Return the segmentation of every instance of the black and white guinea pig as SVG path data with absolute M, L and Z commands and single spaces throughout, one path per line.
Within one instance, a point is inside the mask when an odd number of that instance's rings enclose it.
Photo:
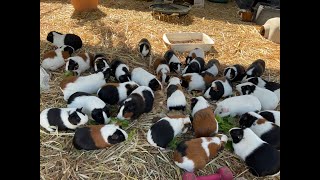
M 225 68 L 223 74 L 224 76 L 233 82 L 241 81 L 245 75 L 245 70 L 244 66 L 243 66 L 239 64 L 235 64 L 235 65 Z
M 162 82 L 162 84 L 168 83 L 168 82 L 170 78 L 169 74 L 170 72 L 170 68 L 167 63 L 167 61 L 163 58 L 158 58 L 154 61 L 153 66 L 153 67 L 155 71 L 157 77 L 160 82 Z
M 94 71 L 95 73 L 100 72 L 107 71 L 109 68 L 109 70 L 111 74 L 111 69 L 109 65 L 109 60 L 102 54 L 96 54 L 94 57 L 93 64 L 94 62 Z
M 264 118 L 269 121 L 274 123 L 280 127 L 280 111 L 268 110 L 264 110 L 266 111 L 261 111 L 257 113 L 259 114 Z
M 175 115 L 177 116 L 172 116 L 164 117 L 160 119 L 155 123 L 150 128 L 147 133 L 147 140 L 152 146 L 157 147 L 161 150 L 165 150 L 166 149 L 168 144 L 172 141 L 174 137 L 182 133 L 186 133 L 191 127 L 191 122 L 189 116 L 179 115 Z
M 189 172 L 193 172 L 204 168 L 213 158 L 217 156 L 219 152 L 223 150 L 228 139 L 226 135 L 222 134 L 218 134 L 213 137 L 202 137 L 180 142 L 175 150 L 173 155 L 173 159 L 176 165 L 181 168 Z
M 40 113 L 40 125 L 48 131 L 50 132 L 55 131 L 53 130 L 57 128 L 60 132 L 60 130 L 64 131 L 65 130 L 73 130 L 82 125 L 86 124 L 88 121 L 88 116 L 83 113 L 81 108 L 77 109 L 75 108 L 47 108 Z M 55 127 L 50 127 L 52 126 L 57 126 Z
M 210 87 L 205 91 L 204 96 L 205 98 L 210 99 L 214 101 L 218 101 L 219 100 L 223 97 L 228 97 L 232 95 L 233 93 L 232 85 L 230 80 L 225 77 L 223 77 L 216 80 L 213 82 L 212 83 L 211 87 Z
M 131 81 L 131 75 L 129 69 L 129 67 L 119 59 L 114 59 L 111 63 L 110 68 L 111 66 L 112 74 L 120 83 Z
M 141 86 L 146 86 L 150 87 L 153 91 L 161 90 L 162 89 L 162 85 L 160 81 L 152 74 L 140 67 L 139 67 L 132 69 L 131 76 L 132 80 Z
M 273 175 L 277 175 L 280 171 L 280 152 L 269 144 L 260 139 L 249 127 L 244 129 L 240 128 L 233 128 L 229 130 L 233 142 L 232 143 L 234 149 L 234 153 L 240 157 L 246 164 L 249 168 L 249 172 L 250 172 L 255 176 L 263 177 Z
M 66 66 L 66 71 L 70 71 L 75 73 L 79 76 L 82 73 L 86 71 L 92 67 L 93 67 L 94 57 L 94 55 L 90 53 L 80 53 L 79 55 L 70 57 L 67 59 Z
M 110 121 L 110 113 L 106 104 L 99 98 L 95 96 L 88 93 L 82 92 L 77 92 L 73 94 L 72 94 L 68 100 L 67 102 L 68 106 L 68 108 L 83 108 L 82 111 L 90 117 L 88 118 L 95 120 L 97 123 L 102 124 L 108 124 Z
M 183 74 L 181 77 L 182 82 L 181 85 L 182 87 L 187 88 L 188 92 L 189 91 L 195 90 L 204 91 L 206 87 L 206 84 L 203 77 L 198 73 L 186 73 L 188 74 Z
M 178 57 L 176 56 L 173 50 L 168 50 L 164 55 L 164 59 L 166 60 L 169 65 L 170 70 L 171 72 L 175 72 L 179 74 L 181 71 L 181 66 L 182 64 Z
M 254 61 L 246 70 L 245 76 L 243 77 L 242 81 L 248 78 L 253 77 L 259 77 L 264 73 L 265 69 L 265 61 L 261 59 L 258 59 Z
M 201 72 L 203 73 L 205 72 L 209 73 L 214 76 L 217 76 L 219 72 L 220 66 L 220 62 L 216 59 L 213 59 L 209 60 L 205 66 L 205 71 Z
M 191 73 L 201 73 L 204 69 L 205 62 L 203 58 L 199 57 L 197 57 L 195 58 L 189 62 L 190 63 L 186 66 L 182 72 L 182 74 Z
M 181 80 L 177 77 L 172 77 L 169 81 L 169 83 L 166 90 L 167 90 L 167 107 L 169 111 L 174 110 L 180 110 L 185 111 L 186 107 L 186 98 L 182 90 L 181 84 Z
M 112 105 L 118 104 L 122 101 L 126 99 L 132 92 L 134 90 L 139 86 L 138 84 L 132 81 L 128 81 L 130 82 L 118 83 L 108 83 L 99 89 L 97 92 L 98 97 L 102 100 L 107 104 Z
M 260 77 L 251 77 L 242 81 L 243 82 L 250 82 L 258 86 L 259 87 L 267 89 L 275 93 L 279 99 L 280 101 L 280 84 L 276 82 L 272 82 L 268 81 L 265 80 Z
M 189 65 L 191 60 L 195 59 L 197 57 L 201 57 L 203 60 L 205 57 L 205 53 L 203 49 L 201 48 L 197 48 L 193 49 L 193 50 L 189 52 L 188 56 L 186 58 L 185 64 L 188 65 Z
M 73 34 L 63 34 L 56 31 L 52 31 L 48 33 L 47 37 L 47 41 L 51 42 L 52 43 L 57 47 L 62 47 L 60 46 L 66 45 L 71 46 L 74 50 L 75 51 L 81 48 L 82 46 L 82 42 L 81 38 L 77 35 Z
M 41 64 L 42 67 L 47 70 L 52 70 L 52 71 L 56 70 L 64 65 L 67 58 L 69 58 L 73 52 L 73 49 L 69 46 L 63 46 L 59 48 L 58 49 L 47 52 L 43 55 L 43 60 Z
M 124 141 L 128 138 L 128 134 L 118 126 L 114 124 L 109 124 L 107 125 L 90 125 L 85 127 L 79 128 L 76 129 L 73 139 L 73 145 L 76 149 L 81 150 L 92 150 L 103 149 L 122 142 Z
M 146 86 L 140 86 L 134 90 L 128 97 L 128 98 L 121 103 L 121 107 L 119 109 L 117 117 L 119 119 L 129 119 L 133 120 L 138 118 L 141 114 L 150 112 L 153 108 L 154 96 L 152 89 Z

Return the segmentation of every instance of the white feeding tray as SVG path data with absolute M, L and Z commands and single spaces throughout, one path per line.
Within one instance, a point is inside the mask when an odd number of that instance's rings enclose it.
M 163 39 L 166 45 L 170 47 L 171 49 L 175 51 L 182 52 L 190 51 L 198 47 L 202 48 L 205 51 L 210 51 L 211 47 L 213 46 L 214 42 L 209 36 L 203 33 L 193 32 L 181 32 L 177 33 L 167 33 L 163 35 Z

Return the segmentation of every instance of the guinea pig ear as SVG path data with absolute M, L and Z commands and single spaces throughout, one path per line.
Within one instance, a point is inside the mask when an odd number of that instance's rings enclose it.
M 223 108 L 221 109 L 223 113 L 229 112 L 229 108 Z
M 77 108 L 76 111 L 81 112 L 82 112 L 83 107 L 79 108 Z

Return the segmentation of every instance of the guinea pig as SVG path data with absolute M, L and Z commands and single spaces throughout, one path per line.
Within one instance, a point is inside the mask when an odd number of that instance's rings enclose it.
M 64 46 L 62 47 L 52 51 L 50 51 L 44 54 L 42 63 L 41 64 L 42 67 L 47 70 L 52 70 L 52 71 L 56 70 L 64 65 L 67 58 L 69 58 L 73 51 L 70 46 Z
M 134 90 L 139 86 L 138 84 L 132 81 L 128 81 L 130 82 L 118 83 L 108 83 L 99 89 L 97 92 L 98 97 L 106 103 L 106 104 L 113 105 L 117 104 L 126 99 L 132 92 Z
M 109 69 L 109 71 L 111 71 L 107 57 L 106 59 L 105 56 L 101 54 L 96 54 L 94 58 L 94 62 L 93 60 L 94 66 L 94 71 L 95 73 L 100 72 L 101 72 L 105 71 Z
M 73 139 L 73 145 L 76 149 L 81 150 L 92 150 L 103 149 L 122 142 L 126 140 L 128 138 L 128 134 L 118 126 L 114 124 L 109 124 L 107 125 L 90 125 L 86 127 L 78 128 L 76 130 Z
M 274 123 L 280 127 L 280 111 L 268 110 L 264 110 L 266 111 L 261 111 L 257 113 L 259 114 L 264 118 L 269 121 Z
M 208 102 L 201 96 L 190 99 L 192 100 L 191 101 L 192 121 L 192 126 L 194 130 L 196 138 L 201 137 L 207 137 L 215 135 L 218 131 L 218 123 L 216 119 L 213 111 Z
M 181 66 L 182 64 L 179 59 L 175 54 L 173 50 L 168 50 L 164 55 L 164 59 L 166 60 L 169 65 L 170 70 L 171 72 L 175 72 L 179 74 L 181 71 Z
M 59 131 L 62 130 L 73 130 L 82 125 L 86 124 L 88 121 L 88 116 L 83 113 L 82 112 L 82 108 L 77 109 L 75 108 L 47 108 L 40 113 L 40 125 L 48 131 L 50 132 L 54 131 L 55 128 L 50 126 L 56 126 Z
M 197 57 L 190 61 L 190 62 L 184 69 L 182 72 L 182 74 L 191 73 L 201 73 L 204 69 L 205 62 L 203 58 L 199 57 Z
M 208 162 L 210 162 L 213 158 L 217 156 L 219 152 L 223 150 L 228 139 L 226 135 L 220 134 L 215 135 L 217 136 L 211 137 L 204 137 L 192 139 L 187 141 L 183 141 L 179 143 L 173 155 L 173 159 L 176 165 L 181 168 L 189 172 L 193 172 L 204 168 Z
M 68 71 L 75 72 L 78 76 L 82 73 L 89 69 L 91 68 L 89 67 L 93 67 L 94 58 L 93 54 L 89 53 L 80 53 L 79 55 L 70 57 L 67 60 L 66 67 L 66 71 Z
M 265 61 L 261 59 L 258 59 L 252 63 L 247 69 L 245 75 L 242 80 L 243 81 L 248 78 L 253 77 L 259 77 L 264 73 L 265 69 Z
M 47 37 L 47 41 L 51 42 L 52 43 L 57 47 L 62 47 L 60 46 L 66 45 L 71 46 L 74 50 L 75 51 L 81 48 L 82 46 L 82 42 L 81 38 L 77 35 L 73 34 L 63 34 L 56 31 L 52 31 L 48 33 Z
M 149 61 L 149 66 L 151 66 L 151 46 L 150 42 L 145 38 L 144 38 L 140 40 L 138 44 L 139 48 L 139 52 L 142 58 L 146 58 L 148 57 L 150 58 Z
M 280 127 L 276 125 L 276 124 L 266 120 L 260 115 L 254 112 L 247 112 L 240 117 L 239 124 L 241 128 L 250 128 L 257 136 L 277 149 L 280 150 Z
M 205 58 L 205 53 L 203 49 L 201 48 L 197 48 L 193 49 L 193 50 L 189 52 L 188 56 L 186 58 L 185 64 L 188 65 L 189 65 L 190 61 L 196 58 L 197 57 L 199 57 L 203 59 Z
M 64 100 L 66 100 L 67 101 L 70 96 L 74 93 L 79 91 L 81 92 L 92 93 L 96 93 L 100 87 L 101 88 L 104 84 L 105 85 L 109 78 L 110 74 L 108 71 L 104 71 L 106 72 L 100 72 L 86 76 L 82 76 L 78 77 L 76 76 L 70 76 L 63 79 L 60 83 L 60 88 L 64 95 Z
M 82 111 L 90 117 L 88 118 L 95 120 L 97 123 L 102 124 L 108 124 L 110 121 L 110 114 L 106 104 L 99 98 L 95 96 L 88 93 L 82 92 L 77 92 L 73 94 L 72 94 L 68 100 L 67 103 L 69 108 L 83 108 Z
M 147 140 L 152 146 L 157 147 L 161 150 L 165 150 L 166 149 L 168 144 L 173 140 L 173 138 L 182 133 L 186 133 L 191 127 L 191 122 L 189 116 L 184 116 L 178 115 L 180 116 L 170 116 L 162 118 L 152 125 L 150 129 L 148 130 L 147 135 Z
M 206 87 L 206 84 L 203 77 L 200 74 L 196 73 L 186 73 L 188 74 L 183 74 L 181 77 L 182 82 L 181 85 L 182 87 L 187 88 L 188 91 L 197 90 L 204 91 Z
M 167 107 L 169 111 L 174 110 L 180 110 L 185 111 L 186 107 L 186 98 L 182 90 L 181 84 L 181 80 L 180 79 L 176 77 L 172 77 L 169 81 L 169 83 L 166 90 L 167 90 Z
M 129 69 L 129 67 L 120 60 L 118 59 L 114 59 L 111 63 L 110 68 L 111 66 L 112 74 L 120 83 L 131 81 L 131 75 Z
M 236 86 L 236 90 L 242 95 L 252 95 L 257 97 L 261 103 L 262 107 L 262 110 L 273 110 L 278 106 L 279 100 L 275 93 L 269 90 L 262 88 L 259 87 L 250 82 L 246 82 L 246 83 L 239 84 Z
M 170 73 L 170 69 L 165 59 L 163 58 L 157 58 L 154 63 L 153 66 L 156 73 L 156 75 L 159 81 L 163 83 L 162 84 L 168 83 L 168 82 L 170 78 L 169 73 Z
M 223 74 L 224 76 L 233 82 L 241 81 L 245 75 L 245 69 L 242 65 L 236 64 L 235 65 L 225 68 Z
M 218 101 L 219 100 L 223 97 L 228 97 L 232 95 L 233 93 L 231 81 L 225 77 L 223 77 L 216 80 L 213 82 L 212 83 L 211 87 L 210 87 L 205 91 L 204 96 L 205 98 L 210 99 L 214 101 Z
M 208 72 L 204 71 L 201 73 L 201 77 L 202 76 L 205 83 L 205 89 L 208 89 L 212 84 L 215 80 L 220 79 L 216 76 L 215 76 Z
M 229 130 L 231 136 L 234 153 L 242 159 L 248 167 L 250 172 L 255 176 L 261 177 L 278 174 L 280 171 L 280 151 L 277 150 L 269 144 L 260 139 L 249 127 L 244 129 L 240 128 L 233 128 Z
M 140 86 L 134 90 L 128 97 L 128 98 L 121 103 L 121 107 L 119 109 L 117 117 L 119 119 L 129 119 L 133 120 L 138 118 L 141 114 L 150 112 L 153 108 L 154 96 L 152 89 L 146 86 Z
M 220 66 L 220 62 L 216 59 L 212 59 L 210 60 L 209 60 L 205 66 L 205 71 L 204 71 L 201 73 L 207 72 L 205 73 L 210 73 L 211 75 L 216 76 L 218 75 Z
M 254 111 L 260 111 L 261 109 L 261 104 L 258 98 L 252 95 L 244 95 L 240 96 L 236 96 L 227 98 L 217 104 L 217 106 L 214 112 L 217 115 L 221 117 L 225 117 L 231 115 L 229 116 L 234 117 L 238 115 L 240 116 L 245 113 L 247 112 Z
M 132 70 L 131 76 L 132 80 L 141 86 L 146 86 L 150 87 L 153 91 L 161 90 L 162 89 L 162 85 L 160 81 L 152 74 L 140 67 L 137 67 Z
M 265 80 L 260 77 L 251 77 L 242 81 L 245 82 L 250 82 L 258 86 L 259 87 L 267 89 L 273 92 L 277 95 L 277 96 L 280 101 L 280 84 L 276 82 L 270 82 Z

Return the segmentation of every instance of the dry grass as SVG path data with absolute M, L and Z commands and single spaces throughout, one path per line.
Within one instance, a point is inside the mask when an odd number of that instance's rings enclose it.
M 66 0 L 57 1 L 40 0 L 40 29 L 41 43 L 40 54 L 41 58 L 43 53 L 54 48 L 46 40 L 47 33 L 54 30 L 64 33 L 74 33 L 80 35 L 84 43 L 83 50 L 91 52 L 103 52 L 110 58 L 119 57 L 129 64 L 131 68 L 139 66 L 146 68 L 148 63 L 140 59 L 137 53 L 136 45 L 142 37 L 148 38 L 152 44 L 155 56 L 162 56 L 167 49 L 162 40 L 162 35 L 168 32 L 189 31 L 206 33 L 215 40 L 214 49 L 206 55 L 206 60 L 218 58 L 223 67 L 237 63 L 247 66 L 254 60 L 260 58 L 265 59 L 267 69 L 263 78 L 273 81 L 280 82 L 280 46 L 262 38 L 258 32 L 258 26 L 240 21 L 237 15 L 237 8 L 234 2 L 226 4 L 217 4 L 206 1 L 204 9 L 192 9 L 186 17 L 153 17 L 148 9 L 150 2 L 130 0 L 112 0 L 100 2 L 99 11 L 88 13 L 78 14 L 74 13 L 72 5 Z M 157 116 L 162 116 L 166 113 L 164 92 L 157 92 L 156 96 L 155 105 L 152 112 L 141 116 L 138 120 L 131 123 L 127 130 L 133 135 L 129 140 L 108 149 L 84 152 L 76 150 L 72 147 L 72 132 L 49 134 L 40 127 L 41 154 L 40 159 L 40 169 L 41 179 L 152 179 L 180 179 L 183 172 L 172 161 L 172 152 L 161 152 L 151 147 L 146 140 L 145 135 L 152 123 L 152 119 Z M 236 177 L 244 177 L 248 179 L 264 179 L 262 178 L 255 178 L 246 170 L 246 166 L 232 153 L 225 150 L 209 163 L 206 168 L 197 172 L 199 176 L 213 173 L 217 168 L 227 165 L 232 171 Z M 63 77 L 63 69 L 51 73 L 51 88 L 49 92 L 41 94 L 40 110 L 51 107 L 66 107 L 66 103 L 58 86 Z M 187 138 L 192 136 L 189 134 L 180 138 Z M 187 94 L 188 101 L 192 95 Z M 180 54 L 181 60 L 185 54 Z M 279 176 L 274 178 L 279 180 Z

